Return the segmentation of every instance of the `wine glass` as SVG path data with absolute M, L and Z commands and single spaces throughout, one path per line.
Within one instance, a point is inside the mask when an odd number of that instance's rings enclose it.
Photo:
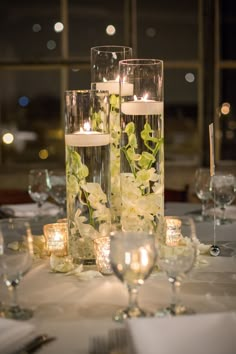
M 30 319 L 33 315 L 33 311 L 27 308 L 23 308 L 18 304 L 17 293 L 17 288 L 22 278 L 30 269 L 32 265 L 33 255 L 33 243 L 30 225 L 26 219 L 20 218 L 15 219 L 4 219 L 0 220 L 0 235 L 2 240 L 2 244 L 0 256 L 0 271 L 4 281 L 9 291 L 10 297 L 10 305 L 4 307 L 3 312 L 4 317 L 9 318 L 23 320 Z
M 150 315 L 140 308 L 137 301 L 139 288 L 149 276 L 155 265 L 157 254 L 155 244 L 155 237 L 147 232 L 137 231 L 139 232 L 119 231 L 111 233 L 110 242 L 110 258 L 111 266 L 115 274 L 121 282 L 123 282 L 127 286 L 129 294 L 129 303 L 127 308 L 118 310 L 113 317 L 114 320 L 120 322 L 127 318 L 139 317 L 143 317 Z
M 51 186 L 50 193 L 51 196 L 54 200 L 60 207 L 60 211 L 59 213 L 62 217 L 65 216 L 66 212 L 66 177 L 65 172 L 57 171 L 52 171 L 52 169 L 49 173 L 50 183 Z
M 193 268 L 196 260 L 197 252 L 197 248 L 194 223 L 192 219 L 181 217 L 182 229 L 181 235 L 178 230 L 175 240 L 173 237 L 173 232 L 170 240 L 168 233 L 168 223 L 166 227 L 166 236 L 158 244 L 158 259 L 157 263 L 161 270 L 167 274 L 168 280 L 171 285 L 171 300 L 170 305 L 163 309 L 158 310 L 156 316 L 189 314 L 194 313 L 192 309 L 185 306 L 180 300 L 179 295 L 179 291 L 182 281 Z
M 201 201 L 201 214 L 200 221 L 202 221 L 206 219 L 206 207 L 207 201 L 211 198 L 210 185 L 211 178 L 210 174 L 210 170 L 206 168 L 198 168 L 195 173 L 195 192 L 197 196 Z
M 38 211 L 40 215 L 42 205 L 43 205 L 48 198 L 51 187 L 50 183 L 49 174 L 47 169 L 33 169 L 29 171 L 28 179 L 29 177 L 28 186 L 28 192 L 33 201 L 37 202 L 38 210 Z
M 226 219 L 226 206 L 230 205 L 234 200 L 235 198 L 235 194 L 236 188 L 235 179 L 234 175 L 230 174 L 226 174 L 218 173 L 213 176 L 211 186 L 211 192 L 212 198 L 217 206 L 221 209 L 221 213 L 220 217 L 216 219 L 216 223 L 219 225 L 225 224 L 229 222 L 230 221 Z

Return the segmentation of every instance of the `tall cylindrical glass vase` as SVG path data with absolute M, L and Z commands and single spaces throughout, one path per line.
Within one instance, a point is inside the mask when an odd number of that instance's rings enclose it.
M 132 59 L 120 61 L 119 65 L 121 106 L 120 104 L 121 120 L 121 189 L 122 207 L 121 216 L 123 229 L 128 230 L 145 230 L 150 229 L 154 231 L 157 229 L 159 221 L 163 219 L 164 209 L 164 128 L 163 105 L 163 63 L 161 60 L 149 59 Z M 127 93 L 126 84 L 132 85 L 133 89 L 132 93 Z
M 113 222 L 118 222 L 120 218 L 120 139 L 120 122 L 119 99 L 119 61 L 122 60 L 132 58 L 132 48 L 124 46 L 116 46 L 99 46 L 91 48 L 91 80 L 93 89 L 104 90 L 108 90 L 110 97 L 110 119 L 111 147 L 111 210 Z M 126 93 L 132 94 L 132 85 L 126 84 Z
M 109 120 L 109 95 L 107 91 L 100 91 L 90 90 L 76 91 L 65 91 L 65 134 L 66 156 L 67 209 L 68 227 L 68 252 L 72 256 L 75 263 L 81 263 L 88 264 L 95 263 L 95 259 L 93 241 L 96 237 L 107 236 L 109 231 L 110 221 L 109 197 L 110 193 L 110 143 Z

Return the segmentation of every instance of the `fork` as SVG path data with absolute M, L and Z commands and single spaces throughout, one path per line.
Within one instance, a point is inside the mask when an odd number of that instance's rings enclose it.
M 128 354 L 128 344 L 127 333 L 125 328 L 118 328 L 114 329 L 111 329 L 108 333 L 108 339 L 109 353 L 112 354 Z
M 96 336 L 91 338 L 89 345 L 89 354 L 110 354 L 108 343 L 107 339 L 105 337 L 101 336 Z
M 98 336 L 92 337 L 92 338 L 89 344 L 89 354 L 128 354 L 128 343 L 127 336 L 125 328 L 118 328 L 114 329 L 110 329 L 108 333 L 108 337 L 104 336 Z

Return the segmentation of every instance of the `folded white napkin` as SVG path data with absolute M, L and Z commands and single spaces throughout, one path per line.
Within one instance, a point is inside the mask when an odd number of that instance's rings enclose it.
M 10 354 L 20 349 L 28 342 L 32 339 L 35 333 L 35 328 L 32 324 L 14 320 L 0 318 L 0 353 L 5 354 Z
M 147 318 L 129 319 L 126 324 L 130 341 L 130 353 L 135 354 L 154 354 L 158 353 L 163 354 L 222 354 L 236 354 L 236 312 L 230 313 L 200 314 L 184 316 L 157 318 L 159 317 Z
M 24 204 L 10 204 L 2 206 L 1 208 L 4 212 L 16 217 L 33 217 L 39 214 L 38 209 L 38 208 L 36 203 L 26 203 Z M 45 202 L 41 208 L 40 214 L 44 216 L 54 216 L 58 214 L 59 212 L 59 207 L 52 203 L 48 202 Z

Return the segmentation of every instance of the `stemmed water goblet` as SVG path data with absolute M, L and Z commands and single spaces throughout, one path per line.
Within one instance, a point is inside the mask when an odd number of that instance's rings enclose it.
M 196 260 L 197 252 L 197 248 L 194 229 L 194 224 L 192 218 L 182 217 L 181 221 L 184 232 L 180 234 L 178 229 L 175 240 L 172 233 L 172 237 L 168 239 L 168 224 L 166 230 L 166 236 L 158 242 L 158 259 L 157 263 L 161 270 L 167 274 L 168 280 L 171 285 L 171 300 L 170 305 L 163 309 L 158 310 L 156 314 L 158 316 L 173 315 L 190 314 L 195 312 L 186 306 L 180 301 L 179 294 L 180 287 L 183 280 L 186 276 L 193 268 Z
M 195 185 L 195 192 L 198 198 L 200 199 L 201 203 L 201 215 L 198 221 L 202 221 L 206 219 L 206 205 L 208 201 L 211 197 L 210 186 L 211 177 L 210 174 L 210 170 L 206 168 L 198 168 L 195 173 L 195 181 L 194 179 Z
M 60 207 L 60 209 L 59 213 L 61 217 L 64 217 L 66 213 L 66 177 L 65 172 L 51 170 L 49 173 L 50 183 L 51 187 L 50 190 L 50 195 L 54 200 Z
M 47 169 L 33 169 L 29 171 L 28 180 L 28 192 L 33 201 L 37 203 L 38 209 L 38 213 L 40 216 L 41 212 L 41 208 L 42 206 L 48 198 L 51 187 L 50 183 L 49 174 Z
M 4 307 L 1 312 L 4 317 L 9 318 L 23 320 L 30 319 L 33 315 L 33 311 L 28 308 L 23 308 L 19 305 L 17 295 L 17 288 L 21 280 L 30 269 L 32 265 L 33 255 L 33 244 L 31 230 L 29 222 L 26 219 L 20 218 L 14 219 L 6 219 L 0 220 L 0 237 L 1 241 L 0 264 L 0 273 L 9 291 L 10 297 L 10 304 L 5 306 Z
M 129 303 L 127 308 L 118 310 L 113 317 L 114 320 L 120 322 L 127 318 L 138 317 L 144 317 L 150 314 L 139 307 L 138 302 L 138 293 L 140 287 L 149 276 L 155 265 L 157 255 L 154 236 L 148 232 L 136 231 L 116 231 L 111 234 L 110 241 L 110 258 L 111 266 L 115 274 L 121 282 L 123 282 L 127 286 L 129 294 Z
M 214 200 L 216 206 L 217 206 L 221 209 L 221 213 L 220 217 L 216 219 L 216 224 L 220 225 L 225 224 L 230 222 L 226 217 L 226 207 L 230 205 L 234 201 L 235 197 L 236 187 L 235 176 L 231 174 L 217 173 L 212 177 L 211 188 L 210 187 L 212 199 Z

